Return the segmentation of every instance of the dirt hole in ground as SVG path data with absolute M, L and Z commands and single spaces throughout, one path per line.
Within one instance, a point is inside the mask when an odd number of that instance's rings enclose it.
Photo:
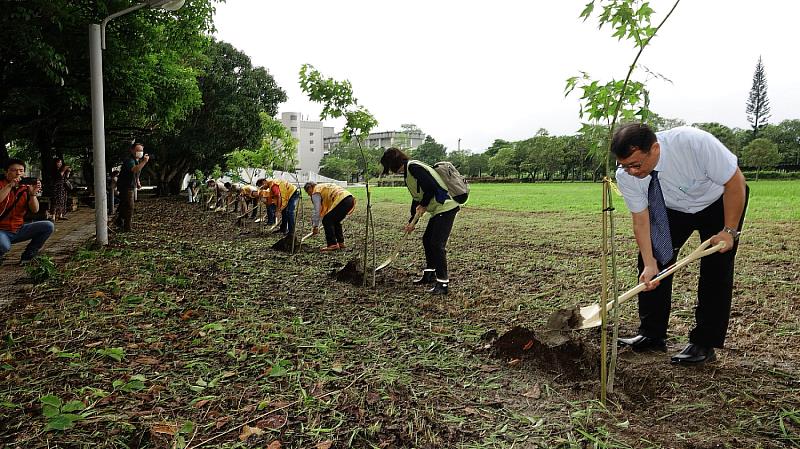
M 581 335 L 575 332 L 568 332 L 553 330 L 535 331 L 517 326 L 499 337 L 493 342 L 492 347 L 494 354 L 498 357 L 513 360 L 518 360 L 550 373 L 558 374 L 558 378 L 564 380 L 583 380 L 595 378 L 599 370 L 599 351 L 596 345 L 584 340 Z
M 365 274 L 360 258 L 353 258 L 347 262 L 344 266 L 332 269 L 329 275 L 338 281 L 350 283 L 354 285 L 362 285 Z
M 301 247 L 301 240 L 295 236 L 291 235 L 287 235 L 273 244 L 271 248 L 275 250 L 292 253 L 296 253 L 300 251 Z

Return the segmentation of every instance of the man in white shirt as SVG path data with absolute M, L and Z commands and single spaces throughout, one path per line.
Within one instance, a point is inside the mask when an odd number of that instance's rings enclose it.
M 639 250 L 638 264 L 640 281 L 649 284 L 639 296 L 640 333 L 632 338 L 619 339 L 619 343 L 636 351 L 657 350 L 666 351 L 667 328 L 670 311 L 673 275 L 655 283 L 650 281 L 658 272 L 674 263 L 680 248 L 695 230 L 699 232 L 701 240 L 712 239 L 712 245 L 724 240 L 726 246 L 720 252 L 701 258 L 695 328 L 690 332 L 688 346 L 670 359 L 673 364 L 699 364 L 716 360 L 714 348 L 722 348 L 727 331 L 731 305 L 735 254 L 747 202 L 748 192 L 744 177 L 737 165 L 737 157 L 710 133 L 691 127 L 680 127 L 656 133 L 644 124 L 630 123 L 618 128 L 613 137 L 611 149 L 618 162 L 616 179 L 633 219 L 634 234 Z

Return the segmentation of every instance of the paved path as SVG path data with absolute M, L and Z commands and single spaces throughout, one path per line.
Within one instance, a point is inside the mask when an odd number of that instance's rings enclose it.
M 82 207 L 75 211 L 71 212 L 66 220 L 56 222 L 56 228 L 54 233 L 48 240 L 40 253 L 52 257 L 57 266 L 64 263 L 81 247 L 95 237 L 95 221 L 94 209 Z M 28 294 L 32 290 L 33 286 L 25 271 L 24 267 L 19 266 L 19 258 L 28 242 L 24 242 L 13 245 L 11 251 L 7 253 L 0 267 L 0 285 L 3 285 L 3 293 L 0 297 L 0 308 L 4 307 L 11 302 Z

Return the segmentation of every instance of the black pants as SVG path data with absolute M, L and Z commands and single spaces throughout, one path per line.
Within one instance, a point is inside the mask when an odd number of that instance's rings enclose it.
M 132 218 L 134 207 L 134 189 L 129 189 L 127 190 L 121 190 L 119 193 L 120 202 L 115 220 L 115 224 L 123 231 L 131 231 Z
M 434 269 L 438 280 L 445 281 L 449 280 L 446 253 L 446 247 L 456 215 L 460 208 L 455 209 L 433 216 L 429 221 L 425 232 L 422 239 L 426 258 L 426 269 Z
M 335 207 L 324 216 L 322 220 L 322 224 L 324 229 L 326 241 L 328 246 L 344 242 L 343 228 L 341 223 L 346 217 L 349 211 L 353 208 L 354 202 L 353 196 L 349 196 L 345 198 Z
M 736 241 L 732 250 L 724 253 L 714 253 L 700 259 L 700 274 L 697 293 L 698 302 L 695 311 L 696 325 L 689 335 L 690 342 L 704 346 L 722 348 L 726 337 L 731 307 L 735 256 L 738 248 Z M 720 232 L 724 226 L 724 210 L 722 197 L 705 209 L 694 214 L 685 213 L 667 209 L 672 240 L 675 249 L 672 260 L 663 266 L 659 265 L 660 270 L 676 262 L 679 248 L 686 242 L 693 231 L 699 231 L 701 241 L 705 241 Z M 661 280 L 658 287 L 650 291 L 640 293 L 638 297 L 639 314 L 641 322 L 639 330 L 640 335 L 655 338 L 666 338 L 671 302 L 673 275 Z M 746 191 L 745 206 L 738 225 L 741 230 L 749 196 L 749 186 Z M 639 275 L 643 271 L 644 264 L 640 253 L 638 259 Z

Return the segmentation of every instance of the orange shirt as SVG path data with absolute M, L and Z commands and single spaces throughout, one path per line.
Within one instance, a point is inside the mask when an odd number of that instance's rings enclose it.
M 0 200 L 0 214 L 4 214 L 13 204 L 13 210 L 0 220 L 0 230 L 15 232 L 23 225 L 25 215 L 28 210 L 28 199 L 27 186 L 19 186 L 12 190 L 4 200 Z M 0 190 L 9 183 L 5 178 L 0 181 Z M 14 204 L 16 197 L 21 194 L 23 196 Z

